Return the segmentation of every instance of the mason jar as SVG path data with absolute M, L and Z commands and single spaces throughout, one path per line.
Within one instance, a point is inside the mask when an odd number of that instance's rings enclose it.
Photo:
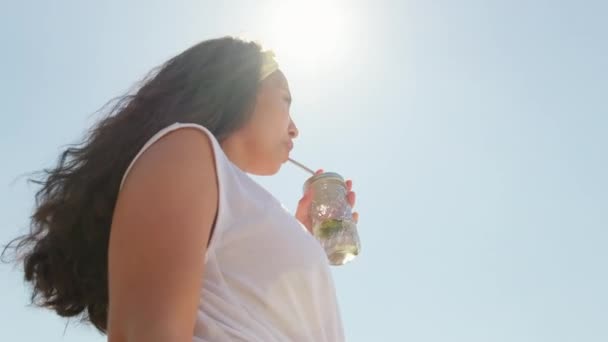
M 352 209 L 346 198 L 347 190 L 343 177 L 336 173 L 332 172 L 326 172 L 312 176 L 304 184 L 304 193 L 311 187 L 313 194 L 312 204 L 310 208 L 310 216 L 312 220 L 312 233 L 322 246 L 327 254 L 330 265 L 343 265 L 352 260 L 359 254 L 360 248 L 360 242 L 357 230 L 356 224 L 353 219 L 352 213 Z

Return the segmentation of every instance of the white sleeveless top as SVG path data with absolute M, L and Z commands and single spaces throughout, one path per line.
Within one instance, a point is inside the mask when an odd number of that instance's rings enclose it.
M 215 227 L 205 256 L 205 266 L 193 342 L 240 341 L 256 342 L 291 341 L 337 342 L 344 341 L 344 334 L 332 277 L 326 255 L 318 242 L 304 227 L 278 200 L 230 161 L 211 132 L 199 124 L 174 123 L 155 134 L 142 148 L 126 170 L 121 183 L 121 189 L 127 174 L 138 157 L 151 145 L 167 133 L 183 127 L 198 128 L 210 137 L 215 155 L 219 190 L 219 204 Z

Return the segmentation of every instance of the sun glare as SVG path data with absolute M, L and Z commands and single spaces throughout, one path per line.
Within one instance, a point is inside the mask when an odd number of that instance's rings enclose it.
M 266 28 L 261 40 L 264 46 L 274 50 L 280 63 L 290 69 L 295 68 L 300 69 L 304 68 L 317 70 L 340 60 L 340 53 L 346 41 L 346 13 L 340 9 L 335 1 L 314 1 L 283 1 L 275 3 L 270 9 Z

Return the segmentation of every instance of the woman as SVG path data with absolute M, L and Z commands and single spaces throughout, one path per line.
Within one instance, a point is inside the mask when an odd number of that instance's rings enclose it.
M 81 145 L 72 147 L 63 152 L 56 168 L 45 171 L 36 200 L 30 233 L 16 240 L 19 259 L 24 261 L 25 279 L 33 284 L 33 298 L 38 305 L 53 309 L 61 316 L 82 315 L 113 342 L 136 341 L 343 341 L 344 337 L 333 283 L 325 253 L 310 233 L 311 225 L 307 212 L 311 199 L 310 192 L 303 196 L 294 217 L 272 196 L 246 174 L 273 175 L 287 159 L 298 131 L 290 115 L 291 95 L 287 81 L 270 52 L 263 51 L 258 44 L 233 38 L 220 38 L 201 42 L 168 61 L 148 77 L 136 93 L 122 98 L 106 118 L 99 122 Z M 355 198 L 349 180 L 347 200 L 354 206 Z

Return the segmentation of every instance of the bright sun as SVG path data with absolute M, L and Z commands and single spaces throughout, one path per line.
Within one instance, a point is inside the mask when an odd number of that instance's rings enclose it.
M 346 13 L 338 8 L 336 1 L 327 0 L 291 1 L 283 1 L 275 3 L 270 10 L 267 22 L 268 26 L 261 38 L 264 46 L 274 50 L 280 63 L 290 69 L 294 68 L 301 69 L 320 69 L 340 59 L 340 53 L 346 41 Z

